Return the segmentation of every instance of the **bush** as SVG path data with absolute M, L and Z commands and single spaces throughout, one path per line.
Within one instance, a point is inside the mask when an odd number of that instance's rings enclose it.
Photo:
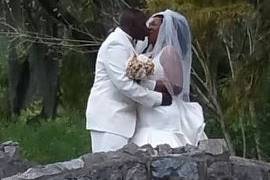
M 24 158 L 43 164 L 52 163 L 52 162 L 68 160 L 79 156 L 85 153 L 89 152 L 90 148 L 89 133 L 85 128 L 85 122 L 84 118 L 81 114 L 75 113 L 69 113 L 71 114 L 60 116 L 53 120 L 36 119 L 38 123 L 33 123 L 29 124 L 28 121 L 24 120 L 19 117 L 12 123 L 7 123 L 0 128 L 0 140 L 1 142 L 10 140 L 19 142 Z

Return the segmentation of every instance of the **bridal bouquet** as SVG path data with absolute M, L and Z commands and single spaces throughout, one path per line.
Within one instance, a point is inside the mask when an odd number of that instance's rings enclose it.
M 132 56 L 128 59 L 128 63 L 126 71 L 127 75 L 130 79 L 137 80 L 142 80 L 147 78 L 148 76 L 153 75 L 155 66 L 152 59 L 147 57 L 147 56 L 140 54 L 142 55 L 136 55 Z

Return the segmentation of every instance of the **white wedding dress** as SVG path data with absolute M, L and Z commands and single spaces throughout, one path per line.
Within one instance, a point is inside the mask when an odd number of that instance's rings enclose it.
M 197 145 L 199 141 L 207 138 L 204 132 L 205 123 L 204 122 L 203 112 L 201 107 L 198 103 L 194 102 L 185 102 L 178 97 L 174 96 L 173 98 L 172 105 L 168 106 L 160 106 L 153 108 L 138 105 L 137 114 L 138 120 L 137 118 L 136 130 L 134 135 L 131 140 L 131 142 L 141 146 L 146 144 L 150 144 L 154 147 L 161 144 L 168 144 L 172 147 L 177 147 L 184 146 L 187 144 L 193 145 Z M 159 56 L 153 60 L 156 68 L 155 71 L 155 76 L 163 77 L 163 71 L 161 66 L 158 60 Z
M 168 144 L 172 147 L 186 146 L 186 144 L 197 145 L 199 141 L 207 138 L 204 132 L 205 123 L 201 106 L 195 102 L 189 102 L 189 94 L 190 80 L 192 56 L 191 33 L 188 23 L 185 17 L 180 14 L 170 10 L 166 10 L 155 14 L 148 20 L 148 25 L 156 15 L 161 15 L 163 18 L 162 22 L 159 28 L 158 36 L 155 44 L 151 51 L 146 51 L 154 58 L 155 70 L 153 80 L 162 80 L 165 84 L 169 92 L 173 97 L 172 105 L 168 106 L 161 106 L 150 108 L 138 104 L 137 115 L 136 130 L 131 142 L 141 146 L 146 144 L 150 144 L 154 147 L 161 144 Z M 174 96 L 173 88 L 176 86 L 182 88 L 182 92 L 178 96 Z M 146 80 L 140 84 L 151 89 L 150 82 Z

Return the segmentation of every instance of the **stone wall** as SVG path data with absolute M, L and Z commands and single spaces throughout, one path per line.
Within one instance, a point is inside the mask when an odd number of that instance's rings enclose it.
M 161 145 L 156 148 L 147 145 L 142 147 L 130 144 L 115 152 L 86 154 L 76 159 L 69 161 L 56 163 L 43 166 L 33 167 L 22 173 L 7 177 L 2 180 L 24 180 L 28 179 L 39 180 L 57 180 L 61 179 L 72 180 L 146 180 L 150 179 L 157 180 L 270 180 L 270 164 L 267 163 L 230 156 L 223 140 L 209 140 L 201 142 L 199 147 L 187 146 L 179 148 L 171 148 L 167 145 Z
M 19 172 L 23 172 L 25 171 L 33 165 L 29 162 L 21 159 L 19 149 L 18 143 L 13 142 L 9 141 L 10 142 L 7 142 L 0 144 L 0 179 L 4 177 L 10 176 L 15 174 Z

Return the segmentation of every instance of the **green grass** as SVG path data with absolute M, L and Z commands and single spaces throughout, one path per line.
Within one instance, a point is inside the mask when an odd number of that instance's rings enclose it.
M 83 116 L 75 113 L 76 114 L 63 116 L 57 118 L 53 120 L 47 120 L 39 119 L 40 123 L 30 125 L 19 119 L 16 123 L 11 123 L 6 120 L 5 123 L 1 122 L 0 133 L 0 142 L 2 142 L 10 140 L 19 142 L 20 146 L 22 150 L 23 157 L 29 160 L 42 164 L 50 163 L 60 161 L 68 160 L 79 156 L 90 151 L 90 140 L 89 132 L 85 128 L 85 120 Z

